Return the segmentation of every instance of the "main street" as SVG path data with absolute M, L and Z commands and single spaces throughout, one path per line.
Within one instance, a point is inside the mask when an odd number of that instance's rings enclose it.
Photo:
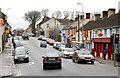
M 96 60 L 94 65 L 90 64 L 83 64 L 73 63 L 71 59 L 62 58 L 62 69 L 55 69 L 43 70 L 42 65 L 42 55 L 46 52 L 50 52 L 54 53 L 59 52 L 61 51 L 56 50 L 51 46 L 47 44 L 49 46 L 46 48 L 41 48 L 39 44 L 40 44 L 40 41 L 36 40 L 38 39 L 34 37 L 31 37 L 30 40 L 23 40 L 21 39 L 22 42 L 26 49 L 29 51 L 30 61 L 29 63 L 20 63 L 15 65 L 16 69 L 15 67 L 16 76 L 118 76 L 118 68 L 111 65 L 103 64 L 101 64 L 98 62 Z

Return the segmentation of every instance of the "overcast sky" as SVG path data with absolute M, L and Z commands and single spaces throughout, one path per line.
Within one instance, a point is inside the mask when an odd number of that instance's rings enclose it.
M 108 10 L 110 8 L 115 8 L 117 13 L 118 9 L 118 1 L 120 1 L 120 0 L 0 0 L 0 8 L 2 8 L 2 11 L 6 14 L 8 15 L 8 21 L 12 27 L 13 29 L 20 28 L 27 28 L 29 24 L 26 22 L 25 22 L 23 18 L 22 18 L 26 12 L 34 10 L 40 11 L 44 9 L 48 9 L 52 12 L 53 11 L 61 10 L 59 11 L 82 11 L 82 7 L 81 5 L 77 5 L 77 3 L 82 3 L 84 6 L 84 12 L 91 12 L 89 13 L 98 12 L 102 12 L 104 10 Z

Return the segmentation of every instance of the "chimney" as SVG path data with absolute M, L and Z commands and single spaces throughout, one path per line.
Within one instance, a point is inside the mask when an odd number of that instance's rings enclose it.
M 115 14 L 115 9 L 113 8 L 109 8 L 108 11 L 108 17 L 110 17 L 110 16 Z
M 78 21 L 80 16 L 78 15 L 76 15 L 75 21 Z
M 86 13 L 86 19 L 90 19 L 90 13 Z
M 100 16 L 102 15 L 98 14 L 95 14 L 95 20 L 100 19 Z
M 109 17 L 108 16 L 108 11 L 103 11 L 102 15 L 103 13 L 103 18 Z

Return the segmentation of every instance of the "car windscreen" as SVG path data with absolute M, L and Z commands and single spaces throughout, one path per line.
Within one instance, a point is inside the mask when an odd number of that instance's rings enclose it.
M 72 49 L 64 49 L 64 51 L 70 52 L 74 52 L 74 50 Z
M 91 54 L 88 50 L 84 49 L 80 50 L 77 52 L 82 55 L 90 55 Z
M 45 53 L 44 56 L 49 57 L 59 57 L 59 54 L 58 53 L 54 53 L 50 52 L 52 53 Z
M 17 52 L 16 50 L 16 55 L 20 55 L 25 54 L 27 53 L 23 50 L 18 50 Z

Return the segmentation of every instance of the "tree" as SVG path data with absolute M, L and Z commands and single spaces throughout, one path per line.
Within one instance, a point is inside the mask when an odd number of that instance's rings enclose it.
M 64 17 L 66 20 L 70 15 L 70 11 L 63 11 Z
M 41 12 L 42 15 L 46 17 L 48 16 L 49 12 L 49 10 L 47 9 L 43 9 Z
M 55 16 L 55 18 L 60 18 L 62 15 L 61 11 L 54 11 L 52 15 L 53 16 Z
M 25 13 L 24 18 L 24 19 L 29 22 L 31 27 L 32 27 L 32 33 L 35 34 L 36 34 L 35 30 L 35 26 L 36 22 L 40 20 L 41 16 L 41 13 L 37 11 L 32 11 Z
M 70 15 L 72 20 L 74 17 L 74 11 L 71 11 Z

